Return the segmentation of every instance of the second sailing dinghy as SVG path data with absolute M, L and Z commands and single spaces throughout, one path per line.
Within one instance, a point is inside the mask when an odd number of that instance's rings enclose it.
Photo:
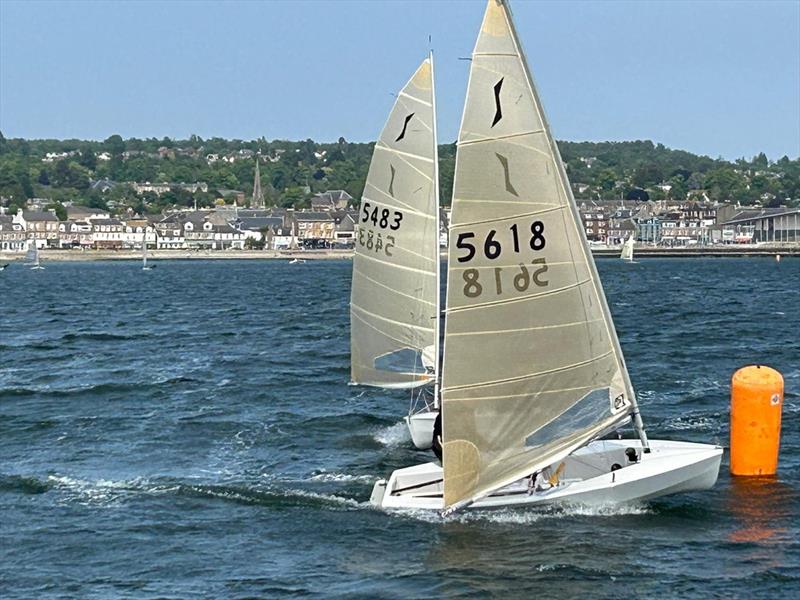
M 34 239 L 30 239 L 28 245 L 28 249 L 26 253 L 26 259 L 27 263 L 31 270 L 43 270 L 46 268 L 40 264 L 40 253 L 38 248 Z
M 411 406 L 407 422 L 415 445 L 420 448 L 431 447 L 434 421 L 438 413 L 439 331 L 439 224 L 437 158 L 432 57 L 428 57 L 399 94 L 374 150 L 361 203 L 352 275 L 351 311 L 351 383 L 392 389 L 408 389 L 411 396 Z
M 447 513 L 467 507 L 486 508 L 563 503 L 593 504 L 638 501 L 677 492 L 709 488 L 716 482 L 722 451 L 717 445 L 647 440 L 617 336 L 556 144 L 550 132 L 505 1 L 489 0 L 473 55 L 467 97 L 458 142 L 450 233 L 442 385 L 443 464 L 429 463 L 398 470 L 374 485 L 371 502 L 383 508 L 433 509 Z M 632 420 L 639 439 L 600 440 Z
M 621 259 L 631 263 L 635 262 L 633 260 L 635 239 L 632 234 L 625 242 L 623 245 L 620 256 Z

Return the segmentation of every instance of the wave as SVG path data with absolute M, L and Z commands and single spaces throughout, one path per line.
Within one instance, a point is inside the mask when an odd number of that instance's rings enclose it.
M 482 510 L 468 510 L 445 517 L 441 517 L 437 511 L 414 509 L 397 509 L 385 511 L 391 515 L 432 523 L 445 523 L 449 522 L 466 523 L 486 523 L 524 525 L 529 525 L 543 520 L 582 517 L 598 517 L 602 518 L 626 516 L 655 514 L 655 510 L 647 505 L 631 503 L 627 504 L 580 505 L 564 505 L 535 508 L 513 508 Z
M 64 504 L 78 504 L 90 506 L 113 506 L 143 495 L 154 496 L 170 496 L 215 499 L 242 504 L 279 508 L 297 507 L 338 510 L 343 509 L 364 509 L 372 506 L 355 498 L 301 489 L 272 487 L 261 488 L 244 485 L 189 483 L 167 479 L 154 481 L 144 477 L 138 477 L 128 480 L 109 480 L 105 479 L 91 480 L 61 474 L 48 476 L 44 479 L 20 475 L 0 475 L 0 491 L 16 492 L 26 494 L 39 494 L 54 492 L 59 494 L 57 502 Z
M 105 332 L 84 332 L 80 333 L 68 333 L 62 336 L 60 340 L 67 341 L 81 340 L 98 341 L 123 341 L 135 339 L 136 336 L 117 334 Z
M 389 447 L 396 447 L 405 444 L 411 440 L 407 425 L 402 421 L 382 428 L 374 432 L 373 439 L 383 445 Z
M 325 482 L 359 482 L 370 483 L 375 481 L 376 477 L 369 475 L 359 475 L 321 471 L 314 474 L 309 477 L 308 481 Z

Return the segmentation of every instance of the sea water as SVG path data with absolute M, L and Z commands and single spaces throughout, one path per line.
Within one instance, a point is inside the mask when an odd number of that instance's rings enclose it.
M 158 262 L 155 271 L 143 272 L 138 262 L 46 263 L 46 271 L 31 271 L 16 263 L 0 275 L 0 598 L 86 598 L 346 596 L 372 598 L 487 597 L 622 598 L 792 597 L 800 592 L 800 260 L 745 259 L 643 259 L 634 265 L 602 258 L 598 265 L 650 437 L 727 444 L 730 375 L 742 365 L 759 361 L 784 373 L 786 389 L 779 475 L 771 480 L 732 480 L 726 453 L 716 488 L 636 505 L 458 514 L 447 520 L 425 512 L 382 513 L 368 505 L 372 482 L 397 468 L 429 460 L 430 454 L 414 450 L 401 420 L 409 401 L 405 393 L 347 386 L 349 371 L 348 305 L 351 262 L 311 261 L 297 266 L 281 261 L 208 261 Z

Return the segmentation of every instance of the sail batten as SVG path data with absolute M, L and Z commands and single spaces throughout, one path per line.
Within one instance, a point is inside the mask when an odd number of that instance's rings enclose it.
M 472 58 L 467 95 L 457 148 L 452 207 L 442 392 L 444 493 L 445 507 L 460 507 L 560 459 L 602 433 L 628 419 L 634 405 L 633 393 L 610 316 L 565 173 L 520 46 L 506 1 L 489 0 Z M 470 333 L 481 332 L 479 342 Z
M 438 187 L 432 59 L 428 57 L 420 66 L 398 96 L 375 146 L 359 210 L 351 292 L 351 382 L 358 384 L 395 389 L 408 389 L 430 384 L 438 378 L 438 360 L 430 358 L 437 355 L 439 302 L 438 269 Z

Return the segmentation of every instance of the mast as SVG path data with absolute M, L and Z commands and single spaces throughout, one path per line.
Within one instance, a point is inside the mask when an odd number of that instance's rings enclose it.
M 617 334 L 614 328 L 609 325 L 613 322 L 597 269 L 591 254 L 584 230 L 581 228 L 581 252 L 592 273 L 592 284 L 596 291 L 605 317 L 606 328 L 614 346 L 615 351 L 622 367 L 622 373 L 629 400 L 632 406 L 631 416 L 634 427 L 643 447 L 644 452 L 649 453 L 650 449 L 644 425 L 639 410 L 635 392 L 627 368 Z M 541 101 L 516 29 L 510 5 L 508 0 L 496 0 L 500 3 L 504 4 L 509 16 L 508 21 L 513 41 L 517 48 L 530 89 L 542 114 L 542 124 L 552 152 L 556 158 L 557 168 L 562 188 L 569 198 L 569 207 L 577 223 L 581 220 L 561 155 L 551 131 L 544 107 Z
M 441 283 L 441 267 L 440 262 L 439 239 L 441 229 L 440 216 L 440 201 L 437 122 L 434 61 L 432 48 L 430 49 L 429 56 L 431 75 L 432 122 L 433 144 L 433 183 L 435 218 L 435 235 L 433 236 L 434 252 L 436 258 L 435 271 L 436 275 L 435 282 L 434 351 L 434 408 L 439 411 L 440 407 L 439 389 L 440 385 L 440 354 L 441 350 L 440 343 L 441 295 L 440 291 Z

